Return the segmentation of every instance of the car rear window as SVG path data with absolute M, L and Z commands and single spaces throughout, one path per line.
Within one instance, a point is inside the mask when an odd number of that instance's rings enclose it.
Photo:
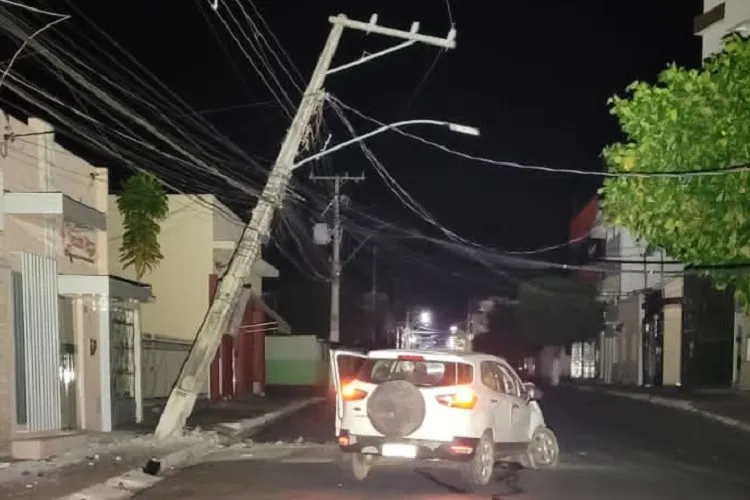
M 421 361 L 390 359 L 381 359 L 373 358 L 366 360 L 361 368 L 357 378 L 361 381 L 374 384 L 378 384 L 393 380 L 406 380 L 420 387 L 440 387 L 469 384 L 473 381 L 473 366 L 464 363 L 427 360 Z

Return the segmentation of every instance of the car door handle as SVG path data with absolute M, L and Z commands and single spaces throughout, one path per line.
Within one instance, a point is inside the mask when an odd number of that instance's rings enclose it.
M 493 404 L 495 404 L 499 401 L 496 399 L 492 399 L 489 401 Z
M 519 405 L 514 403 L 512 406 L 512 409 L 516 410 L 520 408 L 520 406 Z

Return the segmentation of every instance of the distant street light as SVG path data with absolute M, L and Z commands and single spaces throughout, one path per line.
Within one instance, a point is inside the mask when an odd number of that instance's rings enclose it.
M 456 325 L 451 325 L 450 328 L 450 333 L 452 334 L 456 334 L 458 331 L 458 326 Z
M 384 125 L 367 133 L 337 144 L 305 158 L 294 164 L 291 170 L 296 170 L 303 165 L 346 147 L 363 141 L 371 137 L 387 131 L 405 126 L 423 124 L 440 126 L 448 128 L 450 131 L 467 135 L 476 136 L 480 136 L 480 130 L 475 127 L 466 125 L 443 121 L 427 119 L 417 119 L 396 122 Z
M 419 320 L 422 325 L 428 326 L 431 324 L 432 320 L 432 316 L 430 311 L 425 310 L 420 313 Z

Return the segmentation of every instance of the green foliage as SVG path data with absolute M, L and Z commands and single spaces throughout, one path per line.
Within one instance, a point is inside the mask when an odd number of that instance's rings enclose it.
M 610 98 L 611 113 L 617 117 L 627 140 L 605 148 L 604 157 L 612 172 L 684 172 L 750 165 L 750 40 L 735 33 L 725 38 L 722 52 L 706 60 L 702 69 L 687 69 L 670 66 L 660 74 L 656 85 L 637 81 L 627 87 L 628 96 Z M 735 173 L 720 175 L 680 178 L 611 178 L 606 180 L 602 189 L 604 210 L 609 222 L 626 227 L 635 238 L 646 240 L 652 246 L 664 249 L 670 256 L 692 266 L 722 265 L 750 261 L 750 198 L 747 193 L 750 173 Z M 749 277 L 712 272 L 712 277 L 719 286 L 734 284 L 738 301 L 746 304 L 750 288 Z
M 149 174 L 139 173 L 125 180 L 122 191 L 117 197 L 117 204 L 119 211 L 123 218 L 123 226 L 124 230 L 120 252 L 120 261 L 125 269 L 133 265 L 138 280 L 158 266 L 163 257 L 160 248 L 158 238 L 160 231 L 160 223 L 167 217 L 169 209 L 167 195 L 157 178 Z
M 553 276 L 533 279 L 521 286 L 519 293 L 519 302 L 517 312 L 517 321 L 519 330 L 526 344 L 536 349 L 546 346 L 566 346 L 579 341 L 588 341 L 600 334 L 603 328 L 603 306 L 597 302 L 597 291 L 594 286 L 580 283 L 569 278 Z

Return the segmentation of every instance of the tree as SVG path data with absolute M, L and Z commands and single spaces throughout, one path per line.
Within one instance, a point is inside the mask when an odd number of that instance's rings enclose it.
M 518 329 L 525 343 L 537 350 L 545 346 L 568 346 L 575 342 L 591 340 L 600 334 L 603 328 L 603 307 L 597 300 L 597 291 L 594 286 L 577 282 L 571 278 L 558 276 L 534 278 L 520 286 L 517 313 Z
M 486 314 L 486 332 L 475 335 L 473 342 L 474 351 L 503 356 L 507 360 L 513 363 L 520 362 L 524 356 L 535 354 L 528 350 L 523 338 L 519 334 L 516 322 L 516 305 L 503 301 L 495 301 L 493 307 Z
M 122 216 L 124 232 L 119 257 L 124 269 L 133 266 L 138 280 L 158 266 L 163 257 L 158 239 L 160 231 L 160 223 L 167 218 L 169 210 L 167 194 L 157 178 L 152 175 L 144 173 L 139 173 L 128 178 L 123 185 L 123 189 L 117 197 L 118 210 Z
M 671 65 L 659 75 L 657 83 L 651 84 L 636 81 L 627 87 L 627 96 L 610 98 L 611 113 L 617 117 L 627 141 L 609 146 L 603 151 L 610 172 L 690 172 L 750 165 L 750 40 L 735 33 L 724 39 L 722 52 L 704 61 L 703 69 L 686 69 Z M 635 238 L 647 242 L 653 248 L 660 248 L 673 258 L 691 266 L 729 266 L 750 261 L 750 197 L 747 192 L 750 173 L 737 171 L 718 175 L 675 178 L 656 177 L 640 178 L 630 177 L 608 178 L 602 188 L 604 212 L 609 222 L 627 228 Z M 726 271 L 711 271 L 712 278 L 719 286 L 734 284 L 738 301 L 746 305 L 750 290 L 750 275 L 738 276 Z

